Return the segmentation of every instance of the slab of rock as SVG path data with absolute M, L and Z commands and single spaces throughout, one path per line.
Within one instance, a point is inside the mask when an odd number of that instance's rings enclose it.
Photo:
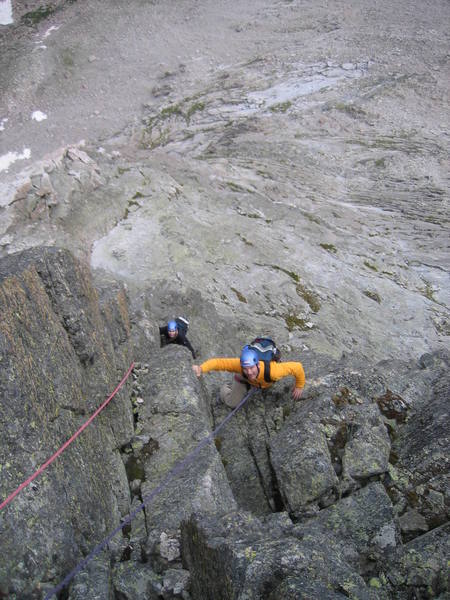
M 318 501 L 338 484 L 338 479 L 332 465 L 331 458 L 325 435 L 318 421 L 313 418 L 299 420 L 295 418 L 287 421 L 283 429 L 271 440 L 271 459 L 281 494 L 289 511 L 295 515 L 300 514 L 307 505 Z
M 396 553 L 385 566 L 384 575 L 390 583 L 398 596 L 407 598 L 413 596 L 429 599 L 436 598 L 447 598 L 450 591 L 450 583 L 448 573 L 448 558 L 450 554 L 450 526 L 446 524 L 416 538 L 398 549 Z
M 133 456 L 142 467 L 141 493 L 143 501 L 148 503 L 145 513 L 146 525 L 148 537 L 145 541 L 145 553 L 161 568 L 166 568 L 180 555 L 173 551 L 179 538 L 179 529 L 181 521 L 195 511 L 203 511 L 207 513 L 220 515 L 237 507 L 225 474 L 224 468 L 212 439 L 200 446 L 211 435 L 209 412 L 197 379 L 192 371 L 189 350 L 170 344 L 150 358 L 148 372 L 140 377 L 144 402 L 139 408 L 137 427 L 140 442 L 133 445 Z
M 380 475 L 388 470 L 388 465 L 391 443 L 386 426 L 382 418 L 377 405 L 373 404 L 362 408 L 353 407 L 349 412 L 351 413 L 347 419 L 348 424 L 347 442 L 345 446 L 342 462 L 344 478 L 348 476 L 353 479 L 367 479 L 375 475 Z

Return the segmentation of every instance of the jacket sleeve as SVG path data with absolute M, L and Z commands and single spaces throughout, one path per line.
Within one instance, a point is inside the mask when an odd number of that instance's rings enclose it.
M 238 358 L 213 358 L 206 361 L 200 365 L 202 373 L 206 373 L 210 371 L 224 371 L 240 373 L 241 372 L 240 359 Z
M 195 355 L 195 352 L 191 344 L 187 338 L 185 336 L 183 345 L 187 347 L 190 350 L 193 357 L 193 358 L 197 357 Z
M 175 339 L 175 343 L 176 343 L 183 346 L 188 348 L 191 352 L 191 353 L 194 359 L 195 357 L 195 352 L 192 346 L 186 336 L 186 335 L 183 331 L 179 331 L 177 336 Z
M 162 335 L 166 335 L 167 333 L 167 326 L 160 326 L 159 329 L 159 334 Z
M 303 388 L 305 384 L 305 376 L 303 367 L 300 362 L 271 362 L 271 369 L 270 373 L 272 381 L 277 381 L 282 378 L 290 375 L 295 378 L 295 387 L 299 388 Z

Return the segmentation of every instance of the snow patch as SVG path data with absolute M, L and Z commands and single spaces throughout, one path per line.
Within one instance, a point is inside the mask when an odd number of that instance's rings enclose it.
M 22 153 L 12 152 L 8 152 L 7 154 L 0 156 L 0 171 L 8 171 L 9 167 L 17 160 L 29 159 L 31 156 L 31 151 L 29 148 L 25 148 Z
M 12 12 L 12 7 L 11 0 L 0 0 L 0 25 L 5 25 L 13 23 Z
M 40 122 L 46 119 L 47 119 L 47 115 L 44 113 L 38 110 L 39 111 L 34 111 L 31 116 L 32 119 L 38 121 L 36 122 Z
M 53 31 L 57 31 L 58 30 L 60 26 L 56 26 L 52 25 L 45 33 L 44 32 L 43 39 L 46 39 Z

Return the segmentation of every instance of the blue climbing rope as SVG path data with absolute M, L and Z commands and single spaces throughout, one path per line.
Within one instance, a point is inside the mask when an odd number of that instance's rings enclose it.
M 131 513 L 125 518 L 123 522 L 119 525 L 101 542 L 54 588 L 45 596 L 45 600 L 49 600 L 55 595 L 59 593 L 72 579 L 77 574 L 86 566 L 88 562 L 101 552 L 114 536 L 133 520 L 139 512 L 141 512 L 154 497 L 159 494 L 171 479 L 182 471 L 196 456 L 207 444 L 211 442 L 218 433 L 232 417 L 236 414 L 249 398 L 257 389 L 252 387 L 243 398 L 240 402 L 211 433 L 198 444 L 193 451 L 188 454 L 185 458 L 174 466 L 166 475 L 160 484 L 151 492 L 143 498 L 143 502 Z

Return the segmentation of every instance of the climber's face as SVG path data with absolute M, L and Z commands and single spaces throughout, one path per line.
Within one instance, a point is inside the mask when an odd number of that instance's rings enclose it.
M 253 365 L 255 366 L 248 367 L 244 367 L 242 370 L 245 376 L 249 381 L 253 381 L 257 379 L 259 369 L 257 365 Z

